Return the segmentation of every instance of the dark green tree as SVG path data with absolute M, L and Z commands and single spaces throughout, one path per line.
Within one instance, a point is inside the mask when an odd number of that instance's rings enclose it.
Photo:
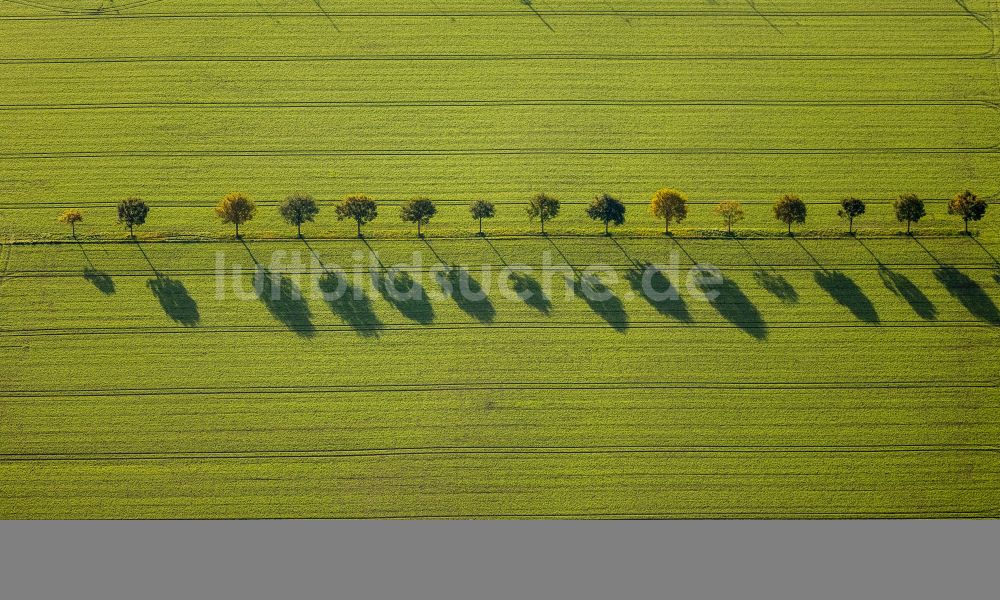
M 469 208 L 472 218 L 478 220 L 479 224 L 479 236 L 483 236 L 483 219 L 493 218 L 495 215 L 495 207 L 493 203 L 485 200 L 477 200 L 472 202 Z
M 402 204 L 400 214 L 401 219 L 405 222 L 417 223 L 418 232 L 418 237 L 423 237 L 422 226 L 428 224 L 431 218 L 436 214 L 437 210 L 435 205 L 430 199 L 424 198 L 414 198 Z
M 986 212 L 988 205 L 987 201 L 978 197 L 970 191 L 966 190 L 952 198 L 949 202 L 948 207 L 948 214 L 960 216 L 964 222 L 966 236 L 969 232 L 968 226 L 969 221 L 978 221 L 982 219 Z
M 118 222 L 127 226 L 130 233 L 130 237 L 134 238 L 134 227 L 144 225 L 149 211 L 149 207 L 141 198 L 131 197 L 120 202 L 118 206 Z
M 906 222 L 906 233 L 911 234 L 911 223 L 917 222 L 926 215 L 924 204 L 914 193 L 900 195 L 894 203 L 894 208 L 896 217 L 899 222 Z
M 530 219 L 540 221 L 541 227 L 541 233 L 545 235 L 545 223 L 557 217 L 560 210 L 560 201 L 549 195 L 544 193 L 538 193 L 530 199 L 527 209 L 527 213 Z
M 313 222 L 315 217 L 320 210 L 315 200 L 312 196 L 304 194 L 294 194 L 287 197 L 278 207 L 278 212 L 286 222 L 297 227 L 297 231 L 298 237 L 302 237 L 301 227 L 304 222 Z
M 794 222 L 800 224 L 805 222 L 807 211 L 806 206 L 799 196 L 791 194 L 787 194 L 778 198 L 773 207 L 775 218 L 787 225 L 789 235 L 791 235 L 791 227 Z
M 367 196 L 361 195 L 351 196 L 346 198 L 336 206 L 335 211 L 338 220 L 350 219 L 355 220 L 357 227 L 357 237 L 362 238 L 361 226 L 370 222 L 376 219 L 378 215 L 376 202 Z
M 847 219 L 849 224 L 849 234 L 853 234 L 853 220 L 857 217 L 865 213 L 866 209 L 866 204 L 861 200 L 854 197 L 843 199 L 837 214 L 842 218 Z
M 605 226 L 605 235 L 610 235 L 609 228 L 609 224 L 613 223 L 618 226 L 622 225 L 625 220 L 625 212 L 626 208 L 622 202 L 610 195 L 605 193 L 595 197 L 586 209 L 586 213 L 592 220 L 604 222 Z

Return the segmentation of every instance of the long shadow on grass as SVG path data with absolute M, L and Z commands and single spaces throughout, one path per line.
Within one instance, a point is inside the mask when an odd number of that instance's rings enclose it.
M 988 322 L 994 325 L 1000 325 L 1000 310 L 979 284 L 953 266 L 943 265 L 934 271 L 935 276 L 944 286 L 952 296 L 958 300 L 975 318 Z
M 572 277 L 566 276 L 566 285 L 572 288 L 576 296 L 585 301 L 592 311 L 604 320 L 617 332 L 623 333 L 627 330 L 629 321 L 621 300 L 606 286 L 596 274 L 582 272 L 575 268 L 551 237 L 545 237 L 573 273 Z
M 753 274 L 755 281 L 766 291 L 770 293 L 783 302 L 793 304 L 799 302 L 799 296 L 793 285 L 781 274 L 760 264 L 746 246 L 738 239 L 738 238 L 732 237 L 754 264 L 756 268 Z
M 506 260 L 489 238 L 481 237 L 497 256 L 504 268 L 509 269 L 508 281 L 511 287 L 521 300 L 530 307 L 546 315 L 550 314 L 553 305 L 537 279 L 525 272 L 516 270 L 510 266 Z
M 691 323 L 693 319 L 686 304 L 677 287 L 654 265 L 648 262 L 641 262 L 626 272 L 625 278 L 635 294 L 641 297 L 662 315 L 686 323 Z
M 113 279 L 105 272 L 98 270 L 94 265 L 82 244 L 77 240 L 77 244 L 81 251 L 87 264 L 83 271 L 83 279 L 89 282 L 102 293 L 106 295 L 111 295 L 116 292 L 116 288 Z
M 710 285 L 706 280 L 699 276 L 696 283 L 713 307 L 719 312 L 721 316 L 744 332 L 759 340 L 765 340 L 769 334 L 767 324 L 756 305 L 747 297 L 738 284 L 724 276 L 720 285 Z
M 309 338 L 315 336 L 315 327 L 312 321 L 311 311 L 303 297 L 301 290 L 292 279 L 282 274 L 271 271 L 258 264 L 253 277 L 254 288 L 258 297 L 272 315 L 276 319 L 289 329 L 302 337 Z
M 990 323 L 994 325 L 1000 325 L 1000 311 L 994 302 L 979 284 L 953 266 L 942 262 L 921 242 L 915 237 L 910 238 L 921 247 L 939 266 L 934 271 L 935 278 L 945 287 L 951 296 L 955 298 L 976 318 Z
M 906 276 L 891 269 L 882 263 L 876 254 L 859 238 L 855 237 L 856 241 L 875 259 L 880 278 L 887 289 L 897 296 L 905 300 L 920 317 L 926 320 L 935 320 L 937 316 L 937 309 L 931 300 Z
M 383 324 L 374 312 L 371 299 L 360 285 L 354 285 L 343 271 L 331 271 L 323 262 L 319 255 L 304 237 L 303 242 L 323 270 L 323 274 L 316 283 L 331 311 L 362 337 L 377 337 Z
M 495 319 L 496 311 L 492 303 L 479 282 L 465 268 L 453 265 L 446 270 L 436 274 L 439 284 L 446 293 L 448 293 L 462 311 L 482 323 L 490 323 Z
M 618 333 L 624 333 L 629 325 L 629 320 L 621 301 L 610 289 L 606 287 L 597 275 L 591 274 L 580 274 L 571 279 L 567 276 L 566 281 L 568 285 L 572 285 L 575 295 L 586 303 L 592 311 L 600 317 Z
M 839 304 L 845 307 L 858 319 L 869 323 L 879 323 L 879 317 L 875 308 L 871 301 L 850 277 L 840 271 L 814 271 L 814 278 L 817 284 L 822 288 Z
M 806 247 L 797 238 L 791 237 L 819 268 L 820 270 L 814 272 L 814 278 L 817 284 L 833 298 L 835 302 L 845 307 L 859 320 L 870 323 L 879 323 L 879 317 L 873 303 L 855 282 L 844 272 L 827 270 Z
M 310 338 L 315 335 L 315 327 L 312 321 L 312 315 L 299 287 L 292 279 L 280 273 L 272 272 L 261 264 L 245 241 L 240 239 L 241 243 L 255 264 L 253 279 L 255 293 L 259 299 L 276 320 L 301 337 Z
M 194 327 L 200 322 L 200 315 L 196 301 L 191 296 L 182 282 L 165 275 L 156 268 L 140 243 L 135 241 L 136 246 L 155 275 L 152 279 L 147 280 L 147 286 L 157 299 L 165 314 L 174 321 L 186 327 Z
M 361 287 L 351 284 L 345 274 L 340 272 L 326 272 L 319 278 L 318 285 L 330 310 L 362 337 L 377 337 L 383 324 L 374 311 L 371 299 Z
M 432 323 L 435 315 L 433 308 L 422 285 L 407 272 L 390 270 L 377 276 L 374 282 L 382 298 L 392 305 L 406 318 L 423 325 Z

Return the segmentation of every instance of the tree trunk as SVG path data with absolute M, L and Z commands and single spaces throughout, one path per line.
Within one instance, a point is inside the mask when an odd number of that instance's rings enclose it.
M 75 232 L 75 222 L 71 222 L 72 237 L 74 238 L 76 237 Z
M 302 237 L 301 230 L 301 223 L 297 223 L 297 229 L 298 237 L 300 238 Z
M 906 221 L 907 225 L 906 232 L 908 234 L 910 234 L 910 224 L 911 224 L 910 220 L 908 220 Z
M 360 238 L 362 237 L 361 228 L 361 224 L 360 220 L 356 220 L 357 230 L 357 237 Z
M 669 217 L 665 217 L 665 235 L 669 235 Z
M 609 222 L 607 221 L 605 221 L 605 235 L 608 236 L 609 236 Z
M 479 221 L 479 235 L 482 236 L 483 236 L 483 230 L 482 226 L 483 222 L 483 220 L 480 216 Z
M 791 224 L 790 220 L 787 224 L 788 228 L 788 233 L 790 236 L 792 232 L 791 229 Z
M 731 234 L 731 227 L 732 223 L 731 220 L 726 219 L 727 233 L 730 234 Z
M 849 234 L 852 234 L 853 232 L 853 217 L 849 217 Z
M 129 225 L 130 237 L 134 239 L 134 232 L 133 225 L 130 223 Z
M 235 227 L 236 231 L 235 235 L 236 239 L 239 239 L 240 238 L 239 229 L 239 223 L 235 223 Z
M 418 237 L 422 237 L 421 224 L 420 220 L 417 221 L 418 229 Z

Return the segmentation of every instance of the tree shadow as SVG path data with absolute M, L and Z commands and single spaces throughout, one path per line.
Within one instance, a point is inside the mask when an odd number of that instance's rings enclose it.
M 737 283 L 728 278 L 723 277 L 721 284 L 709 286 L 698 279 L 698 286 L 706 296 L 710 304 L 719 312 L 721 316 L 744 332 L 759 340 L 765 340 L 769 334 L 766 322 L 756 305 L 748 298 Z
M 106 295 L 111 295 L 116 292 L 116 288 L 113 279 L 105 272 L 97 270 L 90 266 L 84 268 L 82 277 L 94 286 L 102 293 Z
M 926 320 L 935 320 L 937 316 L 937 309 L 933 303 L 909 278 L 892 270 L 881 262 L 878 256 L 859 238 L 855 236 L 855 240 L 876 260 L 879 275 L 885 287 L 899 297 L 903 298 L 920 317 Z
M 352 285 L 345 274 L 338 272 L 327 272 L 318 280 L 318 286 L 324 294 L 324 299 L 332 311 L 358 334 L 363 337 L 377 337 L 383 324 L 374 311 L 371 299 L 360 286 Z
M 425 325 L 432 323 L 434 318 L 434 310 L 422 285 L 414 279 L 409 273 L 402 271 L 387 271 L 379 275 L 374 283 L 383 299 L 392 305 L 405 317 L 420 324 Z
M 990 323 L 994 325 L 1000 325 L 1000 311 L 993 301 L 979 284 L 954 267 L 943 264 L 933 272 L 939 282 L 943 284 L 950 294 L 954 297 L 976 318 Z
M 84 257 L 87 264 L 83 271 L 83 278 L 97 288 L 102 293 L 106 295 L 111 295 L 116 292 L 116 288 L 113 279 L 105 272 L 96 269 L 84 247 L 78 240 L 77 245 Z
M 937 316 L 937 309 L 931 300 L 907 277 L 890 269 L 883 264 L 879 264 L 878 273 L 884 285 L 897 296 L 903 298 L 920 317 L 926 320 L 935 320 Z
M 818 285 L 822 288 L 839 304 L 847 308 L 857 319 L 870 323 L 878 323 L 879 319 L 876 309 L 871 301 L 854 281 L 842 272 L 836 271 L 819 270 L 814 272 L 814 278 Z
M 746 246 L 737 237 L 731 237 L 757 267 L 753 274 L 755 281 L 766 291 L 770 293 L 781 301 L 787 303 L 798 303 L 799 296 L 793 285 L 781 274 L 760 264 Z
M 606 287 L 597 275 L 591 274 L 581 274 L 572 279 L 566 277 L 567 284 L 572 285 L 575 295 L 586 302 L 592 311 L 604 320 L 618 333 L 623 333 L 627 330 L 629 323 L 627 314 L 621 301 L 610 289 Z
M 648 303 L 662 315 L 672 318 L 685 323 L 691 323 L 693 319 L 685 302 L 679 291 L 662 272 L 649 262 L 640 262 L 626 272 L 625 277 L 633 292 L 645 299 Z
M 258 263 L 253 278 L 254 289 L 258 297 L 275 319 L 300 336 L 308 338 L 315 336 L 315 327 L 311 320 L 312 316 L 309 308 L 302 295 L 300 288 L 288 277 L 279 273 L 272 272 Z
M 156 277 L 147 280 L 147 286 L 152 292 L 168 317 L 186 327 L 195 327 L 201 319 L 196 302 L 190 295 L 181 281 L 169 277 L 163 274 L 156 268 L 140 243 L 136 239 L 134 243 Z
M 758 269 L 753 272 L 753 276 L 756 282 L 765 290 L 783 302 L 793 304 L 799 302 L 799 296 L 793 285 L 782 275 L 774 271 L 762 269 Z
M 479 282 L 463 267 L 453 265 L 446 270 L 435 274 L 443 290 L 450 288 L 450 296 L 462 311 L 482 323 L 490 323 L 494 320 L 496 313 L 495 308 Z
M 1000 310 L 979 284 L 953 266 L 942 262 L 922 243 L 917 238 L 912 238 L 939 266 L 934 271 L 935 277 L 947 290 L 956 299 L 975 317 L 995 325 L 1000 325 Z M 1000 282 L 998 275 L 993 277 Z
M 552 307 L 551 301 L 545 293 L 537 279 L 523 272 L 511 272 L 508 278 L 512 288 L 518 295 L 521 300 L 530 307 L 546 315 L 550 314 Z
M 196 301 L 191 296 L 182 282 L 158 273 L 155 278 L 147 280 L 147 286 L 152 292 L 168 317 L 186 327 L 196 327 L 200 320 L 200 315 Z

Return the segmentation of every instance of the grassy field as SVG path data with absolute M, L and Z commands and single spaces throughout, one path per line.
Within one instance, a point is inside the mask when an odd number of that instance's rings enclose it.
M 0 2 L 0 518 L 417 517 L 1000 517 L 1000 238 L 996 205 L 966 238 L 945 200 L 966 187 L 994 199 L 1000 168 L 996 2 L 684 1 L 387 2 L 85 1 Z M 232 190 L 248 190 L 261 206 L 242 243 L 215 220 L 210 207 Z M 644 205 L 664 185 L 690 193 L 691 216 L 667 239 Z M 383 203 L 366 240 L 353 239 L 353 224 L 335 221 L 331 204 L 348 193 L 368 193 Z M 628 204 L 627 223 L 610 239 L 583 215 L 584 204 L 598 191 L 620 195 Z M 324 209 L 299 241 L 273 208 L 294 190 L 315 194 Z M 437 199 L 441 209 L 422 241 L 399 220 L 394 204 L 417 193 Z M 809 220 L 793 238 L 770 215 L 774 197 L 797 192 L 809 203 Z M 134 193 L 154 207 L 136 243 L 114 221 L 116 201 Z M 906 238 L 891 215 L 891 199 L 904 191 L 927 199 L 928 217 Z M 540 237 L 521 206 L 537 190 L 563 199 L 563 214 Z M 487 294 L 481 301 L 440 292 L 437 266 L 463 268 Z M 743 201 L 748 214 L 736 237 L 721 236 L 711 206 L 725 197 Z M 384 287 L 385 268 L 398 265 L 428 293 L 421 299 L 398 300 Z M 835 203 L 847 194 L 869 201 L 856 238 L 845 236 Z M 474 197 L 496 201 L 499 213 L 480 240 L 465 207 Z M 724 277 L 714 300 L 700 298 L 689 268 L 714 264 Z M 679 289 L 678 299 L 649 299 L 640 286 L 645 264 L 661 265 L 655 287 Z M 54 219 L 66 207 L 85 210 L 77 241 Z M 594 276 L 611 293 L 600 302 L 586 297 L 580 282 Z M 513 290 L 536 292 L 527 301 L 509 296 L 506 267 L 520 273 Z M 349 293 L 329 301 L 321 295 L 340 285 Z

